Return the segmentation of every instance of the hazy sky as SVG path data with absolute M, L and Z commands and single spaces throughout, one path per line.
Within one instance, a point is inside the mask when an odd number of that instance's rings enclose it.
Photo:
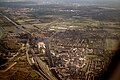
M 54 1 L 59 2 L 75 2 L 88 1 L 93 1 L 97 2 L 106 1 L 120 1 L 120 0 L 0 0 L 1 1 L 11 1 L 9 2 L 16 1 L 46 1 L 50 2 Z
M 119 5 L 120 1 L 120 0 L 0 0 L 0 2 L 4 1 L 5 2 L 10 2 L 23 1 L 27 1 L 40 2 L 38 3 L 42 2 L 40 3 L 45 2 L 56 2 L 69 3 L 80 3 L 83 4 L 83 3 L 87 4 L 85 3 L 90 4 L 97 4 L 95 3 L 100 4 L 109 4 L 110 3 Z

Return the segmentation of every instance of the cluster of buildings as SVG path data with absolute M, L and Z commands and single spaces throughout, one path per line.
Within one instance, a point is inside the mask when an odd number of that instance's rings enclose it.
M 107 50 L 106 39 L 118 39 L 120 40 L 119 30 L 120 28 L 109 27 L 107 27 L 111 25 L 114 26 L 112 23 L 110 24 L 102 24 L 97 27 L 91 26 L 85 26 L 85 27 L 78 30 L 73 28 L 75 27 L 73 26 L 69 26 L 70 29 L 72 28 L 72 30 L 67 30 L 68 28 L 63 27 L 53 26 L 46 24 L 42 24 L 45 26 L 40 25 L 40 27 L 38 27 L 34 25 L 31 27 L 32 26 L 27 26 L 27 29 L 23 26 L 22 28 L 25 28 L 26 30 L 30 31 L 29 34 L 22 31 L 22 33 L 17 33 L 21 31 L 18 28 L 18 32 L 14 33 L 15 32 L 11 30 L 11 32 L 9 31 L 7 36 L 9 40 L 14 39 L 15 36 L 16 41 L 16 43 L 18 38 L 21 42 L 22 42 L 26 43 L 29 38 L 30 42 L 30 46 L 31 44 L 33 49 L 37 44 L 37 48 L 34 51 L 34 52 L 39 53 L 43 53 L 42 56 L 42 57 L 46 57 L 46 52 L 47 53 L 52 55 L 49 57 L 52 58 L 54 64 L 55 65 L 50 68 L 54 68 L 59 77 L 64 80 L 97 80 L 97 79 L 104 71 L 106 67 L 107 65 L 108 67 L 109 57 L 112 55 L 110 50 Z M 28 8 L 8 8 L 4 10 L 5 14 L 6 15 L 11 18 L 16 22 L 23 25 L 30 24 L 35 24 L 43 22 L 49 18 L 42 19 L 37 17 L 33 19 L 33 16 L 36 16 L 31 13 L 35 11 L 40 9 Z M 73 18 L 81 18 L 80 14 L 81 15 L 84 15 L 83 17 L 87 17 L 87 19 L 91 13 L 92 15 L 92 12 L 89 12 L 89 10 L 84 11 L 83 9 L 82 14 L 80 10 L 65 9 L 59 8 L 52 8 L 50 12 L 57 12 L 57 11 L 61 13 L 70 13 Z M 0 23 L 3 28 L 3 29 L 7 28 L 2 26 L 5 26 L 13 26 L 15 27 L 11 22 L 7 20 L 2 16 L 0 16 L 0 18 L 2 21 Z M 51 41 L 47 45 L 50 45 L 50 50 L 50 54 L 49 51 L 45 49 L 48 48 L 44 42 L 46 39 L 51 37 L 53 35 L 54 35 L 54 36 Z M 117 31 L 118 34 L 113 34 L 114 32 L 111 34 L 109 30 L 112 30 L 111 33 L 113 30 L 113 29 Z M 56 30 L 65 30 L 65 31 L 58 32 L 56 35 L 53 34 L 56 33 L 55 29 Z M 94 11 L 99 12 L 99 8 Z M 73 15 L 77 14 L 77 16 L 75 16 Z M 47 28 L 46 26 L 48 25 L 49 27 Z M 42 30 L 45 28 L 47 30 Z M 83 14 L 86 13 L 87 14 L 86 15 Z M 51 15 L 47 15 L 45 16 L 49 16 Z M 49 8 L 47 8 L 48 10 L 49 11 Z M 46 13 L 45 10 L 44 13 Z M 35 27 L 36 29 L 36 30 L 34 29 Z M 16 47 L 15 44 L 14 47 Z M 47 13 L 50 14 L 49 12 Z
M 54 53 L 53 58 L 54 64 L 55 62 L 56 71 L 61 78 L 65 79 L 88 80 L 93 80 L 99 76 L 104 70 L 107 65 L 106 66 L 107 60 L 106 62 L 104 54 L 105 52 L 105 43 L 104 39 L 99 36 L 98 36 L 97 32 L 95 35 L 94 33 L 88 34 L 90 32 L 85 31 L 75 30 L 66 30 L 68 31 L 58 33 L 52 40 L 50 44 L 51 45 L 52 53 Z M 94 34 L 95 36 L 95 37 L 92 35 L 91 34 Z

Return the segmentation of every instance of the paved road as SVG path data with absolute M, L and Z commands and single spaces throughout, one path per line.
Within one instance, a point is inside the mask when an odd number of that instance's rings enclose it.
M 27 44 L 26 44 L 26 56 L 29 63 L 32 66 L 34 64 L 32 63 L 28 52 L 31 51 L 32 54 L 32 57 L 33 57 L 35 64 L 35 65 L 38 68 L 38 71 L 40 73 L 40 75 L 42 75 L 43 78 L 47 79 L 47 80 L 58 80 L 53 75 L 51 75 L 52 74 L 51 72 L 42 60 L 40 60 L 40 58 L 35 53 L 35 52 L 33 48 L 30 48 L 29 41 L 27 42 Z M 48 48 L 49 49 L 49 48 Z M 49 50 L 48 51 L 49 51 Z
M 54 67 L 54 64 L 51 53 L 50 54 L 49 44 L 46 40 L 45 42 L 46 50 L 46 54 L 49 59 L 49 67 Z
M 34 55 L 35 56 L 33 56 L 36 61 L 37 61 L 37 65 L 38 64 L 40 69 L 39 72 L 45 77 L 49 80 L 56 80 L 56 78 L 51 76 L 46 69 L 43 63 L 38 57 Z M 49 59 L 50 65 L 50 67 L 53 67 L 54 65 L 51 55 L 49 47 L 49 45 L 48 41 L 50 41 L 53 37 L 55 35 L 57 35 L 55 34 L 59 32 L 57 32 L 52 36 L 51 36 L 48 40 L 44 41 L 46 45 L 46 53 Z M 32 34 L 30 32 L 24 29 L 19 25 L 15 23 L 15 22 L 5 15 L 2 14 L 3 16 L 4 17 L 16 26 L 16 28 L 17 28 L 27 33 Z M 26 48 L 26 53 L 27 59 L 30 65 L 32 65 L 31 61 L 30 60 L 28 52 L 29 50 L 29 45 L 27 45 Z M 35 54 L 33 50 L 32 52 L 34 54 Z M 0 14 L 1 14 L 1 13 L 0 12 Z M 31 36 L 32 36 L 32 35 L 31 34 Z M 27 42 L 27 44 L 28 44 L 28 43 Z
M 17 24 L 11 19 L 5 15 L 3 14 L 2 13 L 3 17 L 4 17 L 9 21 L 15 25 L 16 27 L 17 28 L 27 33 L 32 34 L 30 32 L 22 28 L 22 26 Z

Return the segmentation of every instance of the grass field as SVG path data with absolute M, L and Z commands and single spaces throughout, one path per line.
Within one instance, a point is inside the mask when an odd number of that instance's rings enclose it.
M 20 23 L 25 22 L 24 20 L 17 20 L 16 22 Z
M 116 50 L 118 47 L 119 41 L 118 40 L 110 39 L 106 39 L 106 46 L 107 50 Z

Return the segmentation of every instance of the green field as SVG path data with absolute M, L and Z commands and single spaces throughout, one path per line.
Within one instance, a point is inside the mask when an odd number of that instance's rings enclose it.
M 16 22 L 20 23 L 25 22 L 24 20 L 17 20 Z
M 119 41 L 114 39 L 106 39 L 106 49 L 109 50 L 116 50 L 118 47 Z

